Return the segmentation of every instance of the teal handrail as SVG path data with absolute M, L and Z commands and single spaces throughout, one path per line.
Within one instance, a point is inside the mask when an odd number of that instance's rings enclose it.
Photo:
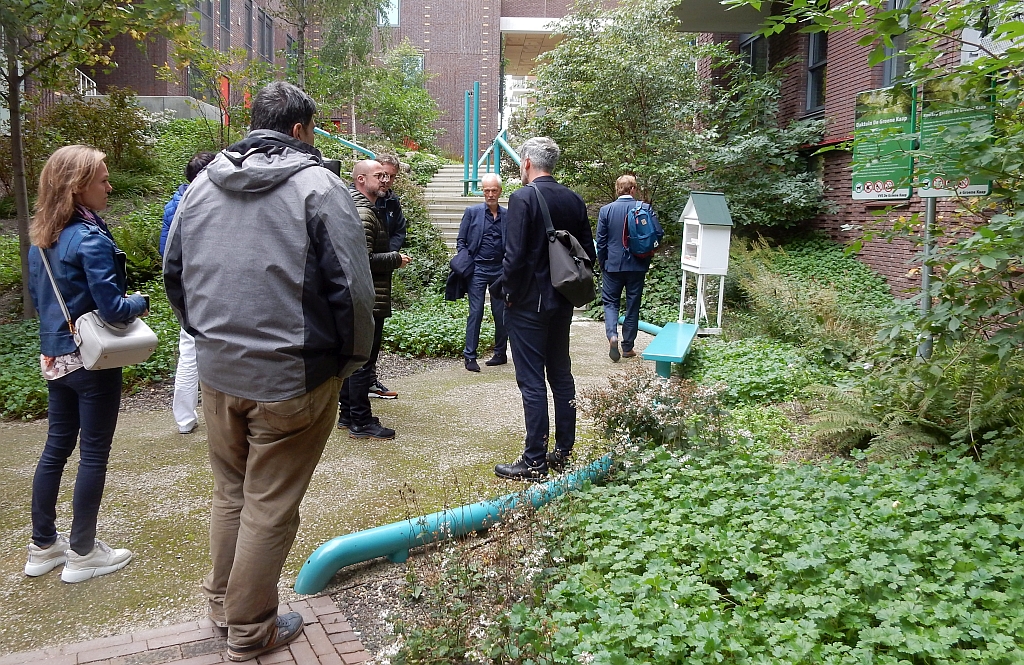
M 376 155 L 374 152 L 353 142 L 338 136 L 332 134 L 316 126 L 314 129 L 315 134 L 329 138 L 339 142 L 344 146 L 361 153 L 367 156 L 368 159 L 375 159 Z
M 517 166 L 522 166 L 518 153 L 507 143 L 507 130 L 502 129 L 496 136 L 491 144 L 477 162 L 474 173 L 482 169 L 483 173 L 494 173 L 500 177 L 500 163 L 503 150 Z M 480 195 L 479 186 L 479 178 L 469 180 L 466 184 L 466 194 Z M 468 163 L 466 169 L 468 174 Z
M 581 487 L 588 481 L 598 481 L 608 475 L 613 457 L 609 454 L 580 470 L 541 485 L 535 485 L 521 493 L 510 494 L 494 500 L 476 503 L 333 538 L 315 550 L 300 569 L 293 589 L 299 594 L 314 594 L 323 590 L 337 571 L 346 566 L 384 556 L 395 562 L 404 562 L 408 557 L 410 548 L 458 537 L 486 529 L 504 517 L 515 507 L 527 503 L 538 507 L 565 493 Z

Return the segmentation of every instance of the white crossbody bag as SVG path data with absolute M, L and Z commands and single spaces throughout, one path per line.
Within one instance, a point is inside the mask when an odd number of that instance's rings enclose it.
M 72 323 L 70 313 L 58 288 L 45 252 L 41 247 L 40 254 L 54 291 L 70 330 L 78 347 L 85 369 L 90 370 L 100 370 L 120 367 L 143 362 L 151 356 L 157 346 L 158 338 L 154 331 L 137 316 L 127 323 L 110 323 L 103 320 L 95 310 L 85 313 Z

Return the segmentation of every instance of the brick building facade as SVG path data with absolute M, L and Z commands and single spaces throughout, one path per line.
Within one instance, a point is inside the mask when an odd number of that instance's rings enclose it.
M 825 134 L 819 147 L 843 146 L 820 155 L 818 169 L 826 188 L 825 198 L 833 204 L 835 212 L 821 215 L 809 221 L 810 225 L 825 232 L 835 241 L 845 244 L 861 237 L 862 229 L 885 230 L 892 228 L 890 219 L 924 213 L 924 202 L 915 196 L 906 201 L 853 201 L 852 196 L 852 153 L 846 149 L 853 137 L 856 93 L 888 86 L 887 63 L 868 67 L 869 48 L 857 44 L 863 33 L 844 31 L 829 34 L 825 43 L 827 56 L 823 80 L 823 104 L 816 109 L 811 99 L 810 66 L 816 44 L 811 40 L 822 39 L 821 35 L 800 34 L 797 27 L 790 27 L 781 34 L 770 37 L 760 48 L 766 49 L 768 67 L 792 59 L 784 71 L 779 111 L 780 121 L 785 122 L 807 118 L 823 118 L 827 121 Z M 906 240 L 875 239 L 864 244 L 859 258 L 885 277 L 896 295 L 905 295 L 918 291 L 920 284 L 918 247 Z M 944 227 L 955 227 L 956 203 L 939 198 L 937 209 L 937 222 Z M 730 43 L 736 50 L 750 44 L 751 35 L 729 34 L 703 34 L 700 39 Z M 887 208 L 894 208 L 888 216 L 880 215 Z M 959 58 L 958 54 L 950 53 L 950 58 Z
M 294 40 L 294 27 L 274 16 L 275 0 L 193 0 L 183 19 L 196 24 L 202 36 L 203 45 L 223 51 L 237 48 L 246 49 L 249 58 L 259 58 L 283 70 L 288 63 L 281 53 L 290 51 Z M 141 96 L 201 96 L 206 83 L 198 80 L 188 68 L 176 68 L 172 80 L 165 80 L 158 75 L 158 69 L 166 64 L 176 67 L 171 58 L 173 47 L 165 38 L 150 39 L 142 47 L 127 34 L 113 39 L 115 68 L 109 69 L 95 68 L 85 72 L 96 82 L 100 95 L 112 86 L 130 88 Z M 241 91 L 230 87 L 232 104 L 238 101 Z

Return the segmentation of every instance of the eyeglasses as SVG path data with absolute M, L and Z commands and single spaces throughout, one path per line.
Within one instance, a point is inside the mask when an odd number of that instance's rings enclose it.
M 383 181 L 387 181 L 391 179 L 392 178 L 390 174 L 386 173 L 374 173 L 376 174 L 371 174 L 379 180 Z

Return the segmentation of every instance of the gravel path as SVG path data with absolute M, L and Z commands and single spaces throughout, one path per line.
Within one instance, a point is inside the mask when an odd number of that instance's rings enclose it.
M 155 386 L 126 397 L 115 440 L 99 526 L 99 537 L 116 546 L 129 546 L 137 556 L 125 571 L 75 585 L 63 585 L 56 574 L 27 579 L 22 572 L 25 549 L 30 537 L 29 502 L 32 472 L 45 436 L 46 421 L 0 423 L 0 590 L 6 601 L 0 608 L 0 655 L 178 623 L 203 617 L 206 608 L 197 585 L 209 566 L 207 543 L 209 501 L 212 485 L 206 453 L 204 424 L 192 435 L 178 435 L 169 411 L 171 386 Z M 522 452 L 522 407 L 512 364 L 469 374 L 456 359 L 422 360 L 386 355 L 379 365 L 381 380 L 401 394 L 398 400 L 372 400 L 373 412 L 399 433 L 394 442 L 358 442 L 337 431 L 333 434 L 302 506 L 302 525 L 282 575 L 281 601 L 297 598 L 291 587 L 306 556 L 331 537 L 517 491 L 521 486 L 494 478 L 493 464 L 513 460 Z M 402 601 L 407 565 L 378 560 L 340 570 L 326 590 L 349 616 L 371 653 L 378 653 L 393 641 L 386 617 L 407 616 L 417 608 Z M 574 321 L 571 343 L 577 389 L 607 385 L 607 376 L 640 359 L 613 364 L 608 360 L 602 322 Z M 60 530 L 70 526 L 70 503 L 74 463 L 70 463 L 58 507 Z M 600 445 L 582 422 L 578 455 L 596 454 Z M 636 348 L 640 351 L 651 338 L 642 332 Z

